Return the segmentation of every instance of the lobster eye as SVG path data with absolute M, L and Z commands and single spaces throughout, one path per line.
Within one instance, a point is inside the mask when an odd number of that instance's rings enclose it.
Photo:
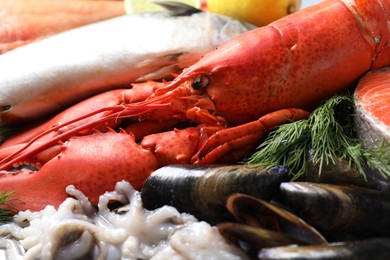
M 194 90 L 198 90 L 202 88 L 207 86 L 209 84 L 209 80 L 208 77 L 207 77 L 203 75 L 199 75 L 192 83 L 192 87 Z
M 11 106 L 9 105 L 4 105 L 0 106 L 0 112 L 2 112 L 7 111 L 11 109 Z

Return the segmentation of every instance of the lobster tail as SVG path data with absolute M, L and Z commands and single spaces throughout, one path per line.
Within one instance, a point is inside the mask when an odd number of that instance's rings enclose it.
M 265 114 L 281 109 L 294 107 L 311 110 L 318 106 L 323 100 L 335 94 L 346 90 L 355 84 L 357 80 L 372 68 L 387 66 L 390 62 L 389 29 L 389 0 L 375 0 L 371 1 L 357 0 L 327 0 L 287 16 L 268 25 L 240 35 L 233 40 L 227 42 L 217 49 L 207 54 L 198 62 L 182 73 L 179 77 L 191 81 L 202 75 L 208 78 L 209 83 L 206 88 L 217 109 L 228 120 L 234 123 L 239 124 L 254 120 Z
M 390 1 L 386 0 L 378 0 L 372 1 L 372 3 L 368 5 L 366 0 L 341 0 L 355 16 L 356 20 L 360 22 L 361 29 L 364 33 L 362 34 L 375 51 L 375 55 L 373 59 L 371 69 L 379 68 L 390 65 L 390 26 L 389 22 L 390 12 Z M 371 18 L 376 15 L 376 20 Z

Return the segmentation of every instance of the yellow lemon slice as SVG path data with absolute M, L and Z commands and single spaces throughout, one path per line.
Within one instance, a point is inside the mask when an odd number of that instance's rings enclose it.
M 283 17 L 300 9 L 301 0 L 169 0 L 175 2 L 179 2 L 187 4 L 196 8 L 232 17 L 259 26 L 263 26 Z M 135 13 L 164 10 L 162 7 L 154 3 L 160 0 L 124 0 L 126 13 Z
M 258 26 L 262 26 L 266 25 L 291 13 L 299 10 L 301 4 L 301 0 L 207 0 L 207 7 L 208 11 L 217 13 L 233 17 L 237 19 L 251 23 Z
M 125 8 L 127 14 L 136 13 L 148 12 L 155 11 L 160 11 L 165 9 L 158 5 L 154 3 L 159 1 L 157 0 L 124 0 Z M 200 8 L 200 0 L 173 0 L 173 2 L 180 2 L 192 6 L 196 8 Z

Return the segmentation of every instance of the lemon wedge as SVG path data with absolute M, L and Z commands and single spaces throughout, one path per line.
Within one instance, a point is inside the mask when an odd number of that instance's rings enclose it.
M 289 14 L 299 10 L 301 4 L 301 0 L 221 0 L 207 0 L 207 11 L 213 12 L 233 17 L 240 20 L 245 21 L 258 26 L 263 26 L 268 24 Z
M 180 2 L 202 10 L 217 13 L 235 18 L 239 20 L 248 22 L 257 26 L 263 26 L 294 12 L 300 9 L 301 4 L 301 0 L 169 0 L 175 2 Z M 154 3 L 160 0 L 124 0 L 126 13 L 136 13 L 154 11 L 164 10 L 162 7 Z
M 136 13 L 148 12 L 155 11 L 160 11 L 165 9 L 154 2 L 158 2 L 158 0 L 124 0 L 125 8 L 127 14 Z M 178 2 L 187 4 L 196 8 L 200 8 L 200 0 L 175 0 L 172 2 Z

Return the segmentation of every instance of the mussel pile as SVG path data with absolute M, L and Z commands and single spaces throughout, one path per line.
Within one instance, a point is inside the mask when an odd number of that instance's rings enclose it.
M 371 239 L 341 242 L 334 242 L 326 245 L 292 246 L 277 247 L 265 249 L 260 252 L 258 256 L 261 259 L 390 259 L 390 238 L 377 238 L 375 239 Z
M 167 205 L 173 206 L 182 212 L 190 213 L 199 219 L 205 220 L 214 224 L 221 221 L 232 220 L 232 217 L 226 209 L 225 205 L 227 196 L 233 193 L 239 192 L 270 200 L 278 192 L 280 183 L 288 181 L 288 169 L 284 167 L 274 167 L 269 169 L 263 168 L 258 168 L 247 165 L 231 165 L 214 167 L 205 165 L 172 165 L 163 167 L 153 172 L 144 185 L 142 189 L 141 197 L 145 208 L 151 210 Z
M 281 191 L 284 196 L 284 201 L 294 209 L 300 216 L 313 225 L 320 229 L 327 231 L 342 231 L 359 237 L 376 236 L 390 236 L 390 222 L 387 216 L 390 216 L 390 193 L 383 192 L 355 186 L 345 186 L 330 184 L 306 183 L 281 183 Z
M 371 256 L 377 259 L 390 259 L 390 193 L 382 180 L 370 177 L 368 185 L 357 185 L 363 181 L 354 175 L 350 185 L 346 179 L 337 184 L 337 180 L 328 182 L 318 177 L 315 182 L 309 182 L 310 178 L 296 182 L 289 181 L 287 168 L 279 166 L 264 168 L 245 165 L 208 166 L 176 165 L 161 168 L 152 174 L 143 187 L 141 195 L 144 206 L 149 209 L 157 208 L 166 205 L 175 206 L 179 211 L 190 213 L 199 219 L 216 225 L 223 236 L 229 241 L 240 247 L 253 259 L 366 259 Z

